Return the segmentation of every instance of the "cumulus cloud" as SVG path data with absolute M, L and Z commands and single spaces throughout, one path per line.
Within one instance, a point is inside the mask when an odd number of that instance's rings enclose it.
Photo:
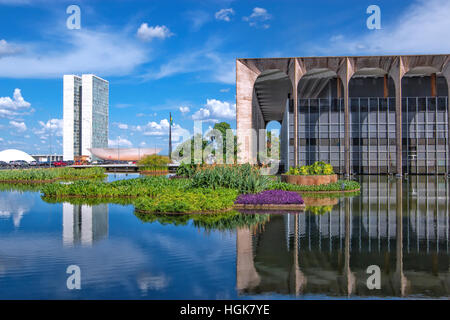
M 346 36 L 341 34 L 333 35 L 330 40 L 326 45 L 312 47 L 312 54 L 343 54 L 412 54 L 435 53 L 448 53 L 450 50 L 450 42 L 442 40 L 448 38 L 448 30 L 450 30 L 450 2 L 446 0 L 421 0 L 415 2 L 390 24 L 383 22 L 383 29 L 374 31 L 369 31 L 365 34 L 361 36 Z
M 128 125 L 123 123 L 118 123 L 116 122 L 112 124 L 116 125 L 119 129 L 123 130 L 127 130 L 129 127 Z
M 179 108 L 180 112 L 183 114 L 185 114 L 189 112 L 190 110 L 190 108 L 186 106 L 182 106 L 180 107 Z
M 132 146 L 132 142 L 124 138 L 117 137 L 119 138 L 115 139 L 108 139 L 108 146 L 113 148 L 116 147 L 130 147 Z
M 38 121 L 39 127 L 39 128 L 34 130 L 33 132 L 37 135 L 41 135 L 41 139 L 46 139 L 50 133 L 51 134 L 60 137 L 62 137 L 63 131 L 63 119 L 51 119 L 46 122 L 40 121 Z
M 220 119 L 234 119 L 236 116 L 236 105 L 228 102 L 214 99 L 207 99 L 207 102 L 204 107 L 199 109 L 198 111 L 193 114 L 192 119 L 195 120 L 205 120 L 209 121 L 216 122 Z
M 10 121 L 9 124 L 19 132 L 25 132 L 27 129 L 27 127 L 25 123 L 23 122 L 14 121 Z
M 218 20 L 227 21 L 225 22 L 230 22 L 231 20 L 231 16 L 234 15 L 235 12 L 234 11 L 232 8 L 228 8 L 226 9 L 222 9 L 215 13 L 215 18 Z
M 151 26 L 149 27 L 147 23 L 142 23 L 140 27 L 138 28 L 137 33 L 137 37 L 142 40 L 145 41 L 151 41 L 156 38 L 160 39 L 164 39 L 169 37 L 173 35 L 167 27 L 163 25 L 162 26 L 156 25 L 158 26 Z
M 16 88 L 13 93 L 13 97 L 0 97 L 0 118 L 10 118 L 16 116 L 20 116 L 26 114 L 34 110 L 30 110 L 31 104 L 24 99 L 21 93 L 21 89 Z
M 255 27 L 261 27 L 266 29 L 270 27 L 270 25 L 265 23 L 273 17 L 268 13 L 267 9 L 256 7 L 253 10 L 251 15 L 246 17 L 243 17 L 243 20 L 248 22 L 250 26 Z
M 149 49 L 144 47 L 126 32 L 114 31 L 109 32 L 103 31 L 92 31 L 84 28 L 76 32 L 64 31 L 53 36 L 53 41 L 58 43 L 57 48 L 49 47 L 49 41 L 43 42 L 33 42 L 22 44 L 24 50 L 19 53 L 2 57 L 0 61 L 1 76 L 8 78 L 59 78 L 63 74 L 95 73 L 104 76 L 121 76 L 129 74 L 138 66 L 150 60 Z
M 149 122 L 143 126 L 137 126 L 132 129 L 137 131 L 142 132 L 143 135 L 148 136 L 168 136 L 169 130 L 170 125 L 168 119 L 162 119 L 159 123 L 154 121 Z M 173 141 L 178 141 L 184 138 L 188 138 L 190 135 L 189 131 L 183 128 L 178 124 L 173 124 L 172 129 L 172 137 Z

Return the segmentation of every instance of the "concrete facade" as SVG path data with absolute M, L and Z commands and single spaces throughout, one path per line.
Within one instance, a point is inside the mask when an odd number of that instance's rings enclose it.
M 450 90 L 450 55 L 402 55 L 404 56 L 314 57 L 243 59 L 236 59 L 236 87 L 237 127 L 239 150 L 239 159 L 241 163 L 256 162 L 256 146 L 259 138 L 249 131 L 264 129 L 267 123 L 272 120 L 282 121 L 289 118 L 284 116 L 286 101 L 291 100 L 292 110 L 293 134 L 289 138 L 289 151 L 293 153 L 293 160 L 284 162 L 290 166 L 306 164 L 299 160 L 299 129 L 305 124 L 299 123 L 299 101 L 306 98 L 317 99 L 329 86 L 330 98 L 339 99 L 343 109 L 343 150 L 339 152 L 344 160 L 343 171 L 347 176 L 355 171 L 351 166 L 352 151 L 356 150 L 352 143 L 351 99 L 359 97 L 378 97 L 387 99 L 392 98 L 393 105 L 387 112 L 395 110 L 395 138 L 390 146 L 395 145 L 395 154 L 387 157 L 395 166 L 387 170 L 401 176 L 406 165 L 403 156 L 414 157 L 410 150 L 403 150 L 404 141 L 402 135 L 405 126 L 402 122 L 402 104 L 405 109 L 403 90 L 409 98 L 418 97 L 436 97 L 441 94 L 445 99 L 445 123 L 446 127 L 445 146 L 446 157 L 444 166 L 446 173 L 449 173 L 450 162 L 449 158 L 450 140 L 448 125 L 450 121 L 450 112 L 448 112 L 448 94 Z M 435 159 L 436 167 L 441 160 Z M 435 119 L 436 127 L 440 120 Z
M 92 74 L 88 74 L 81 77 L 74 75 L 64 75 L 64 99 L 63 116 L 64 120 L 63 139 L 63 156 L 66 161 L 73 160 L 75 156 L 87 155 L 93 157 L 89 149 L 92 148 L 108 148 L 109 96 L 109 82 Z

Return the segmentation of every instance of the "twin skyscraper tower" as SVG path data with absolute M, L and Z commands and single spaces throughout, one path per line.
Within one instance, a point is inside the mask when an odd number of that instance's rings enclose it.
M 63 159 L 66 161 L 71 161 L 77 156 L 88 156 L 92 158 L 89 148 L 108 148 L 109 96 L 109 82 L 92 74 L 86 74 L 81 76 L 73 75 L 64 75 L 63 84 L 64 88 L 63 101 Z

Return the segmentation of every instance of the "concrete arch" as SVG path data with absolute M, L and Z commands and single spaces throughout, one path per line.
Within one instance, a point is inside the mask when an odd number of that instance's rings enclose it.
M 391 127 L 395 125 L 395 118 L 391 117 L 393 112 L 395 117 L 396 102 L 395 93 L 395 84 L 393 79 L 383 67 L 384 63 L 379 59 L 369 59 L 359 63 L 349 82 L 350 123 L 351 127 L 350 134 L 350 139 L 352 142 L 350 148 L 350 160 L 352 173 L 361 174 L 386 174 L 395 172 L 396 152 L 392 152 L 392 145 L 391 141 L 395 138 L 395 132 L 389 132 Z
M 257 124 L 252 118 L 253 87 L 258 76 L 266 70 L 280 70 L 290 79 L 292 87 L 298 89 L 293 91 L 291 96 L 293 109 L 294 136 L 290 138 L 294 151 L 294 157 L 293 165 L 299 165 L 298 156 L 299 145 L 298 136 L 298 93 L 299 84 L 302 78 L 311 71 L 316 69 L 328 69 L 334 71 L 342 82 L 343 89 L 342 96 L 342 102 L 344 106 L 344 128 L 345 136 L 344 140 L 345 170 L 346 175 L 350 174 L 350 138 L 349 99 L 351 93 L 348 87 L 353 76 L 372 70 L 382 70 L 393 79 L 395 90 L 395 124 L 396 136 L 395 140 L 397 165 L 395 171 L 399 177 L 402 174 L 402 79 L 409 71 L 432 67 L 447 80 L 448 91 L 450 91 L 450 55 L 392 55 L 390 56 L 363 56 L 351 57 L 347 56 L 337 57 L 305 57 L 287 58 L 237 59 L 236 64 L 237 130 L 243 129 L 247 130 L 255 128 Z M 246 139 L 245 143 L 240 142 L 240 152 L 244 155 L 243 162 L 247 162 L 249 158 L 249 147 L 253 142 L 251 137 Z M 447 140 L 450 148 L 450 132 Z M 392 91 L 392 85 L 387 91 Z M 446 113 L 450 119 L 450 112 Z M 450 159 L 448 162 L 450 168 Z
M 448 151 L 450 146 L 448 139 L 448 115 L 445 117 L 445 113 L 448 113 L 449 81 L 442 71 L 446 69 L 446 65 L 441 66 L 442 58 L 435 61 L 429 61 L 413 60 L 414 64 L 410 63 L 407 70 L 402 78 L 403 112 L 403 124 L 402 129 L 404 150 L 403 153 L 403 166 L 407 172 L 414 174 L 436 174 L 449 173 L 449 164 L 450 160 Z M 415 97 L 419 87 L 423 95 L 419 97 Z M 445 133 L 442 123 L 445 118 L 447 135 Z

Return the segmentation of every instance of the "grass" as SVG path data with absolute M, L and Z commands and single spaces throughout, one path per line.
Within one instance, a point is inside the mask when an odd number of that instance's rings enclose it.
M 67 168 L 52 168 L 44 169 L 10 170 L 0 170 L 0 182 L 45 182 L 59 180 L 65 180 L 89 178 L 101 178 L 105 176 L 105 168 L 87 168 L 83 169 Z
M 191 174 L 191 186 L 195 188 L 210 188 L 214 189 L 219 188 L 226 188 L 238 190 L 240 194 L 255 193 L 267 190 L 272 180 L 271 178 L 260 174 L 259 169 L 248 164 L 244 165 L 222 166 L 207 166 L 197 170 Z
M 189 180 L 179 179 L 170 180 L 164 177 L 143 177 L 138 179 L 121 180 L 112 182 L 86 181 L 76 181 L 70 184 L 53 183 L 42 186 L 41 190 L 46 200 L 50 202 L 54 199 L 78 198 L 81 203 L 87 199 L 107 199 L 128 198 L 138 211 L 153 212 L 170 212 L 177 213 L 200 212 L 209 211 L 213 212 L 226 210 L 231 208 L 235 199 L 239 193 L 236 190 L 223 188 L 212 189 L 206 188 L 191 188 Z
M 310 186 L 293 185 L 281 182 L 276 178 L 261 175 L 257 169 L 249 165 L 239 166 L 214 166 L 198 169 L 191 173 L 190 179 L 168 179 L 164 177 L 142 177 L 134 179 L 107 182 L 96 180 L 77 180 L 77 178 L 100 177 L 104 176 L 104 169 L 100 168 L 84 169 L 80 170 L 69 168 L 26 170 L 12 170 L 0 172 L 0 177 L 13 181 L 37 181 L 66 179 L 75 181 L 68 183 L 55 182 L 39 185 L 38 189 L 42 192 L 44 200 L 48 202 L 60 202 L 67 201 L 77 204 L 96 204 L 103 203 L 132 204 L 138 212 L 155 213 L 183 213 L 206 212 L 218 212 L 230 210 L 239 194 L 257 193 L 266 190 L 300 191 L 305 193 L 318 191 L 339 192 L 359 189 L 360 185 L 354 181 L 339 181 L 330 185 Z
M 360 189 L 360 185 L 358 182 L 350 180 L 340 180 L 335 183 L 326 184 L 322 185 L 298 185 L 277 181 L 278 182 L 273 182 L 268 186 L 269 190 L 280 190 L 290 191 L 313 192 L 334 192 L 351 191 L 355 191 Z

